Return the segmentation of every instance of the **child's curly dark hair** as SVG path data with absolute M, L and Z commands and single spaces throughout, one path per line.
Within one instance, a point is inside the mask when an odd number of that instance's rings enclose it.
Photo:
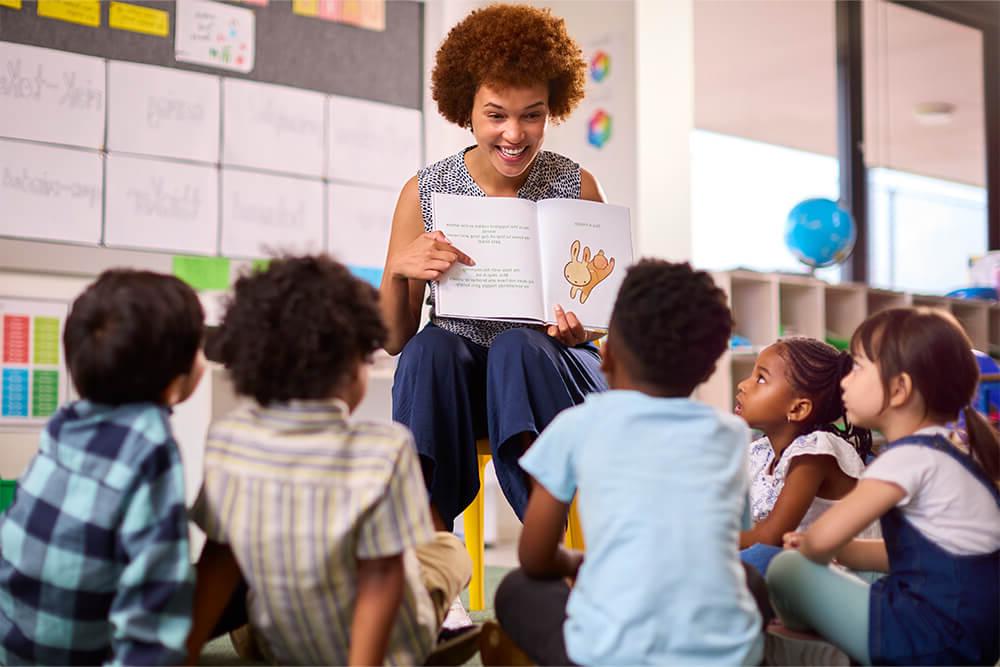
M 275 258 L 265 271 L 256 271 L 239 278 L 222 323 L 209 351 L 228 368 L 238 394 L 253 396 L 261 405 L 298 399 L 328 399 L 336 387 L 351 375 L 367 356 L 383 345 L 387 333 L 378 306 L 376 289 L 350 274 L 347 268 L 325 255 Z
M 809 418 L 802 428 L 803 433 L 819 430 L 830 432 L 843 438 L 852 444 L 864 462 L 872 449 L 872 437 L 869 430 L 851 424 L 847 421 L 841 388 L 841 380 L 852 370 L 853 360 L 849 352 L 842 352 L 825 342 L 805 336 L 791 336 L 779 339 L 776 345 L 776 351 L 786 364 L 786 379 L 797 393 L 810 399 L 813 405 L 813 410 Z M 838 426 L 838 422 L 842 422 L 843 426 Z
M 629 269 L 618 293 L 612 316 L 611 335 L 616 339 L 616 353 L 624 346 L 626 367 L 633 377 L 661 389 L 666 395 L 687 396 L 711 373 L 717 360 L 726 348 L 732 327 L 732 318 L 725 294 L 706 272 L 693 270 L 688 263 L 671 263 L 663 260 L 643 259 Z
M 442 117 L 464 128 L 470 127 L 473 99 L 480 84 L 519 87 L 547 83 L 549 90 L 548 106 L 551 118 L 557 122 L 566 118 L 584 97 L 586 65 L 580 47 L 567 33 L 564 20 L 553 16 L 549 10 L 522 5 L 495 4 L 475 11 L 452 28 L 437 52 L 432 78 L 432 93 Z

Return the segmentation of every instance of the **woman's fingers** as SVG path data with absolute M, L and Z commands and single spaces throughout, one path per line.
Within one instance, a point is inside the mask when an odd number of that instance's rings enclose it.
M 465 253 L 452 244 L 443 232 L 437 230 L 433 232 L 425 232 L 422 236 L 432 242 L 434 250 L 448 250 L 456 253 L 458 257 L 457 261 L 470 266 L 475 266 L 475 261 Z

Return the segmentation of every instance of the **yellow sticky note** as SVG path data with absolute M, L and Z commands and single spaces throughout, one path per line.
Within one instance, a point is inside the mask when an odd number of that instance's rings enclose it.
M 109 12 L 109 24 L 111 28 L 165 37 L 169 35 L 169 14 L 165 11 L 142 6 L 111 1 Z
M 97 28 L 101 23 L 101 9 L 99 0 L 38 0 L 38 16 L 56 19 Z
M 0 0 L 0 6 L 7 7 L 20 10 L 22 7 L 22 0 Z
M 319 4 L 318 0 L 292 0 L 292 7 L 293 13 L 306 16 L 316 16 L 319 12 Z

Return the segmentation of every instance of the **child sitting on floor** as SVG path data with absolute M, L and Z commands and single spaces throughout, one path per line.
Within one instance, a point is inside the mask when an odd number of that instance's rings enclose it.
M 998 435 L 983 417 L 970 407 L 980 374 L 969 340 L 951 314 L 922 307 L 886 310 L 869 317 L 855 333 L 850 344 L 856 365 L 842 383 L 848 418 L 854 423 L 879 429 L 890 442 L 867 469 L 857 487 L 803 532 L 788 533 L 784 539 L 787 550 L 775 558 L 766 577 L 775 607 L 785 624 L 793 629 L 812 628 L 862 664 L 995 664 L 1000 654 L 1000 460 Z M 834 557 L 849 568 L 889 572 L 871 586 L 848 574 L 826 567 Z M 969 433 L 967 450 L 946 427 L 962 412 Z M 884 540 L 853 539 L 859 531 L 879 517 Z
M 374 289 L 326 256 L 278 258 L 266 270 L 240 278 L 214 344 L 239 393 L 255 399 L 212 425 L 207 438 L 203 489 L 192 513 L 209 540 L 199 562 L 194 624 L 189 642 L 190 660 L 195 661 L 205 640 L 248 619 L 255 645 L 265 657 L 280 664 L 330 664 L 341 665 L 422 664 L 433 649 L 447 609 L 471 577 L 471 561 L 462 543 L 450 533 L 433 531 L 426 491 L 411 434 L 402 425 L 350 419 L 350 414 L 365 396 L 371 354 L 381 347 L 386 335 Z M 232 609 L 244 603 L 240 574 L 249 588 L 243 620 Z M 475 635 L 465 642 L 469 657 L 476 649 Z M 229 628 L 216 624 L 224 609 Z
M 805 529 L 821 514 L 854 488 L 864 469 L 864 461 L 871 449 L 871 433 L 845 422 L 843 430 L 835 424 L 845 417 L 839 382 L 852 368 L 851 355 L 821 341 L 806 337 L 789 337 L 778 341 L 761 352 L 750 375 L 738 384 L 735 411 L 752 428 L 763 431 L 764 436 L 750 444 L 750 504 L 753 527 L 740 535 L 741 558 L 764 574 L 770 559 L 781 550 L 782 537 L 786 532 Z M 879 537 L 877 523 L 860 537 Z
M 748 570 L 738 560 L 737 543 L 748 485 L 746 445 L 750 433 L 742 421 L 689 398 L 695 387 L 711 375 L 731 333 L 731 316 L 725 296 L 706 273 L 693 271 L 689 265 L 646 259 L 630 268 L 617 295 L 601 365 L 612 391 L 588 396 L 583 405 L 562 412 L 519 461 L 535 482 L 526 512 L 519 548 L 520 567 L 502 580 L 494 602 L 499 623 L 515 644 L 539 664 L 756 664 L 762 656 L 761 616 L 747 585 Z M 587 555 L 560 547 L 570 503 L 577 492 Z M 511 656 L 484 641 L 482 659 L 509 664 Z M 571 590 L 565 578 L 576 578 Z
M 171 665 L 183 662 L 190 622 L 193 587 L 182 463 L 169 421 L 170 407 L 190 397 L 203 373 L 203 311 L 194 290 L 172 276 L 123 269 L 106 271 L 74 301 L 63 334 L 66 363 L 80 399 L 64 406 L 46 423 L 38 451 L 20 480 L 15 501 L 0 520 L 0 665 L 65 665 L 80 664 Z

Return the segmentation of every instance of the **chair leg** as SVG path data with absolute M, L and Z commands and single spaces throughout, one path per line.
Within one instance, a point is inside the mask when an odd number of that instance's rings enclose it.
M 475 499 L 465 511 L 464 516 L 465 544 L 472 563 L 472 574 L 469 586 L 469 603 L 470 611 L 481 611 L 485 605 L 484 585 L 485 577 L 484 552 L 484 472 L 486 464 L 490 461 L 490 456 L 478 455 L 478 463 L 480 487 Z
M 584 538 L 577 510 L 577 500 L 575 495 L 569 510 L 567 529 L 564 540 L 565 546 L 572 549 L 583 551 L 585 548 Z

